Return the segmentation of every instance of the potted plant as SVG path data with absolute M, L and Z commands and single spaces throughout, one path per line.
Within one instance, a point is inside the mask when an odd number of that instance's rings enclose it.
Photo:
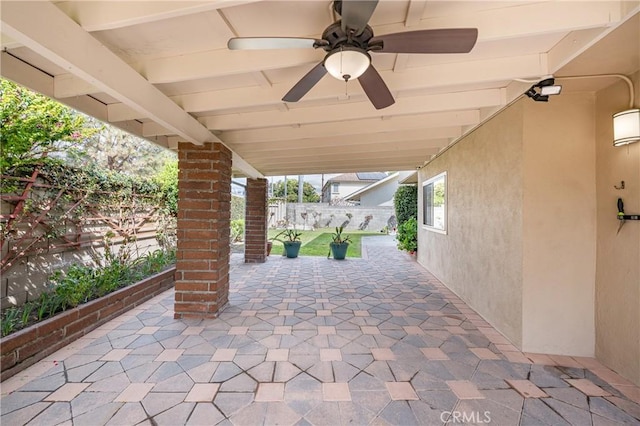
M 336 227 L 336 231 L 332 237 L 332 241 L 330 244 L 330 250 L 327 256 L 328 259 L 333 252 L 333 258 L 337 260 L 341 260 L 345 259 L 348 247 L 351 241 L 350 236 L 344 236 L 342 235 L 344 227 L 340 226 L 341 227 Z
M 285 253 L 288 258 L 297 258 L 298 256 L 301 245 L 300 237 L 302 233 L 292 229 L 286 229 L 276 235 L 272 240 L 279 241 L 283 243 Z

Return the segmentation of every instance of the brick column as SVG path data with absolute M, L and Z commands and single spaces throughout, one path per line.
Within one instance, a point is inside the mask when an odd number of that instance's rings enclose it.
M 267 212 L 268 208 L 267 201 L 267 179 L 253 179 L 247 178 L 245 217 L 245 263 L 264 263 L 267 257 L 266 253 L 267 231 Z
M 229 281 L 231 182 L 232 155 L 230 150 L 220 143 L 207 143 L 200 147 L 189 143 L 179 143 L 178 149 L 179 167 L 179 191 L 177 233 L 177 261 L 176 265 L 174 318 L 213 318 L 228 301 Z

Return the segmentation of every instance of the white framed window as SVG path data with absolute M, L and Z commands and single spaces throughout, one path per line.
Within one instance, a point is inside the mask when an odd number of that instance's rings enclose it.
M 332 183 L 332 193 L 339 193 L 339 183 Z
M 447 214 L 446 210 L 447 190 L 447 174 L 444 172 L 429 179 L 422 184 L 423 206 L 423 227 L 434 232 L 446 233 L 447 229 Z

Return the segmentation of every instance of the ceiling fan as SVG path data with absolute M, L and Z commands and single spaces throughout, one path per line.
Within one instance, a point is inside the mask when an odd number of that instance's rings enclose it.
M 478 32 L 476 28 L 456 28 L 420 30 L 375 36 L 368 22 L 378 4 L 378 0 L 335 0 L 332 7 L 342 18 L 325 28 L 321 39 L 290 37 L 243 37 L 231 38 L 228 42 L 228 48 L 232 50 L 251 50 L 297 48 L 321 48 L 327 52 L 326 57 L 301 79 L 281 100 L 288 102 L 296 102 L 314 87 L 327 72 L 336 78 L 346 81 L 357 78 L 367 96 L 376 109 L 386 108 L 395 102 L 391 93 L 380 75 L 371 63 L 369 52 L 419 54 L 468 53 L 476 43 Z

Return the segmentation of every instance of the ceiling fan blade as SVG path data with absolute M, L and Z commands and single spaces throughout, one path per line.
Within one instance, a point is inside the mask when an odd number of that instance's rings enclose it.
M 281 37 L 238 37 L 229 39 L 227 46 L 231 50 L 255 50 L 276 49 L 299 48 L 314 48 L 317 43 L 322 43 L 322 40 L 318 40 L 311 38 Z
M 324 66 L 323 62 L 320 62 L 300 80 L 293 87 L 282 99 L 284 102 L 297 102 L 310 90 L 311 90 L 327 72 L 326 68 Z
M 346 32 L 348 28 L 356 31 L 356 35 L 360 35 L 366 27 L 378 3 L 378 0 L 343 0 L 341 7 L 341 29 Z
M 367 96 L 376 109 L 383 109 L 395 103 L 395 101 L 387 86 L 380 75 L 374 67 L 371 64 L 369 67 L 358 79 Z
M 435 29 L 411 31 L 407 32 L 395 33 L 374 37 L 369 41 L 369 45 L 382 44 L 382 49 L 374 51 L 390 53 L 469 53 L 477 41 L 478 31 L 476 28 L 452 28 L 450 29 Z

